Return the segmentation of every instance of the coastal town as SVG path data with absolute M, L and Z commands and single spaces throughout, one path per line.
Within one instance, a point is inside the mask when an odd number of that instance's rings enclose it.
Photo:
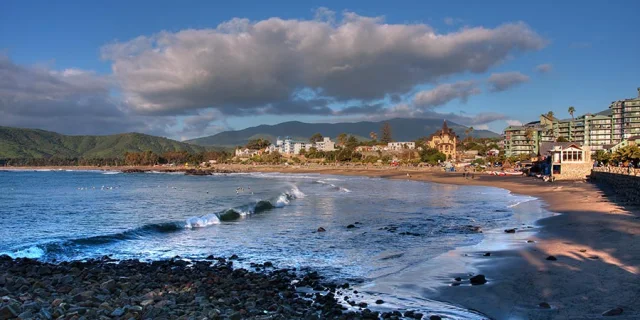
M 302 1 L 7 1 L 0 1 L 0 320 L 530 320 L 640 320 L 640 52 L 639 1 L 435 1 L 371 2 L 351 0 L 312 4 Z

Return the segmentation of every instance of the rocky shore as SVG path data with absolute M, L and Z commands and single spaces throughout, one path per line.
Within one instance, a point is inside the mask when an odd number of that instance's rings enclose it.
M 13 259 L 7 256 L 0 256 L 0 320 L 5 319 L 381 319 L 422 319 L 424 315 L 410 310 L 379 313 L 368 309 L 365 302 L 354 300 L 360 295 L 347 284 L 326 284 L 316 272 L 301 273 L 291 269 L 275 269 L 271 263 L 251 264 L 255 271 L 233 268 L 234 255 L 230 259 L 209 257 L 206 261 L 186 261 L 177 257 L 170 260 L 147 263 L 136 260 L 115 261 L 107 257 L 97 260 L 66 262 L 51 264 L 29 259 Z M 439 319 L 433 314 L 430 319 Z M 379 299 L 376 304 L 384 304 Z

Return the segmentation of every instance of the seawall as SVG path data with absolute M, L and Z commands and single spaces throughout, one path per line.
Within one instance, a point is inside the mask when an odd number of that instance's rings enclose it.
M 626 202 L 636 204 L 640 204 L 640 176 L 635 175 L 640 173 L 640 170 L 629 169 L 625 168 L 614 168 L 617 170 L 606 172 L 606 168 L 603 169 L 594 169 L 591 174 L 591 178 L 593 182 L 607 186 L 610 190 L 613 193 L 620 199 Z

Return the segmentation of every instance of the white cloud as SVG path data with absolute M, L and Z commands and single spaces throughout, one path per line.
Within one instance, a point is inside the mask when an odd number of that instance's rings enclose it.
M 540 73 L 548 73 L 552 71 L 553 70 L 553 66 L 552 65 L 547 63 L 548 64 L 541 64 L 537 66 L 536 66 L 535 70 Z
M 416 106 L 423 108 L 431 108 L 443 105 L 455 99 L 458 99 L 465 104 L 470 95 L 476 95 L 481 93 L 481 90 L 479 89 L 474 81 L 462 81 L 451 84 L 442 84 L 432 89 L 418 92 L 414 97 L 413 101 Z
M 518 53 L 538 50 L 545 46 L 545 40 L 523 23 L 509 23 L 494 28 L 474 27 L 443 34 L 424 24 L 387 24 L 381 17 L 365 17 L 349 12 L 343 13 L 340 21 L 336 22 L 334 13 L 322 8 L 314 20 L 288 20 L 274 18 L 258 21 L 235 19 L 222 23 L 215 29 L 184 30 L 176 32 L 164 32 L 107 45 L 102 48 L 102 57 L 112 62 L 113 73 L 122 86 L 125 102 L 139 112 L 169 114 L 179 114 L 187 111 L 213 107 L 225 114 L 247 115 L 258 109 L 279 114 L 278 107 L 288 105 L 301 89 L 310 89 L 327 101 L 341 102 L 350 100 L 375 101 L 389 95 L 409 93 L 416 85 L 436 82 L 443 77 L 465 73 L 483 73 L 491 67 Z M 332 113 L 323 105 L 316 105 L 297 112 Z
M 521 126 L 524 124 L 521 121 L 512 119 L 508 119 L 510 120 L 506 120 L 506 123 L 510 126 Z
M 490 85 L 490 90 L 494 92 L 499 92 L 504 91 L 512 87 L 522 83 L 528 82 L 530 78 L 527 76 L 519 72 L 507 72 L 505 73 L 494 73 L 488 78 L 488 82 Z

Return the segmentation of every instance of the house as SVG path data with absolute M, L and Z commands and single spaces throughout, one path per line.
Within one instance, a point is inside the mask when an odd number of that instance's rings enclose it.
M 388 150 L 395 151 L 400 151 L 408 149 L 413 150 L 411 149 L 415 149 L 415 142 L 389 142 L 387 146 Z
M 540 147 L 541 153 L 551 157 L 551 173 L 555 180 L 583 180 L 589 175 L 593 166 L 591 158 L 591 151 L 589 147 L 572 142 L 543 142 Z
M 262 150 L 257 150 L 245 148 L 239 148 L 235 150 L 235 156 L 237 157 L 244 158 L 248 158 L 252 157 L 256 155 L 262 154 Z
M 444 121 L 442 129 L 437 131 L 429 137 L 427 143 L 429 147 L 437 149 L 440 152 L 446 155 L 448 159 L 452 159 L 456 156 L 456 151 L 457 137 L 454 131 L 448 127 L 445 119 Z
M 283 140 L 279 137 L 277 138 L 276 143 L 271 145 L 264 150 L 267 152 L 272 152 L 277 151 L 282 154 L 295 155 L 299 155 L 301 150 L 309 151 L 312 147 L 317 149 L 319 151 L 335 151 L 335 142 L 328 137 L 324 137 L 322 141 L 314 143 L 303 141 L 295 141 L 291 138 L 287 136 Z
M 495 149 L 491 149 L 486 152 L 487 157 L 488 156 L 498 156 L 500 151 L 501 150 Z

